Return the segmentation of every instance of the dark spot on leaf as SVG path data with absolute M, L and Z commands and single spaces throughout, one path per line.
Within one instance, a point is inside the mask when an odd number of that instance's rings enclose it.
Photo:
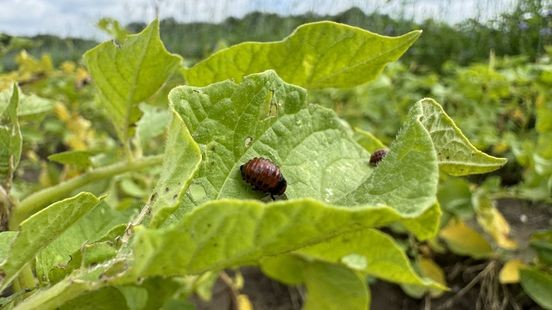
M 176 194 L 174 195 L 173 195 L 172 199 L 175 199 L 179 196 Z
M 450 156 L 446 156 L 446 159 L 449 160 L 450 158 Z
M 169 187 L 165 187 L 165 192 L 168 192 L 169 191 Z
M 150 200 L 152 203 L 156 201 L 155 200 L 157 199 L 157 192 L 154 192 L 151 197 Z

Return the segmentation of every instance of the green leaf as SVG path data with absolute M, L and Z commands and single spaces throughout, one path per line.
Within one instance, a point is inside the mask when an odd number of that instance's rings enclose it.
M 351 208 L 336 207 L 311 199 L 297 199 L 267 204 L 252 200 L 235 200 L 226 199 L 209 202 L 187 214 L 178 222 L 173 225 L 156 229 L 148 229 L 136 227 L 136 236 L 133 247 L 135 258 L 128 277 L 160 275 L 168 276 L 177 275 L 197 274 L 202 272 L 258 262 L 261 258 L 290 252 L 314 244 L 324 242 L 341 234 L 387 224 L 401 219 L 401 214 L 387 206 L 371 206 Z
M 296 255 L 284 255 L 269 257 L 262 260 L 261 266 L 264 273 L 281 282 L 291 285 L 298 285 L 305 282 L 308 291 L 305 309 L 367 309 L 370 301 L 369 291 L 364 278 L 360 276 L 353 271 L 344 266 L 315 260 L 302 258 Z
M 90 151 L 83 151 L 76 150 L 72 151 L 67 151 L 54 154 L 48 156 L 48 159 L 52 161 L 67 165 L 73 165 L 79 168 L 83 169 L 88 167 L 92 165 L 90 158 L 94 153 Z
M 239 82 L 247 75 L 273 69 L 287 82 L 310 89 L 334 87 L 340 88 L 351 87 L 364 83 L 376 77 L 387 63 L 397 60 L 417 39 L 422 31 L 413 31 L 398 37 L 386 37 L 355 27 L 326 21 L 301 25 L 288 37 L 281 41 L 268 43 L 250 42 L 242 43 L 220 51 L 183 72 L 188 84 L 198 86 L 204 86 L 212 83 L 229 79 Z
M 450 117 L 445 113 L 443 109 L 437 102 L 430 98 L 425 98 L 418 103 L 417 113 L 420 121 L 429 133 L 436 149 L 440 169 L 450 175 L 457 176 L 486 173 L 496 170 L 505 165 L 507 161 L 505 158 L 497 158 L 484 153 L 476 149 L 463 134 Z
M 174 89 L 170 94 L 169 99 L 202 149 L 203 161 L 178 211 L 180 216 L 188 210 L 210 200 L 225 198 L 262 198 L 265 194 L 253 191 L 240 177 L 239 166 L 255 157 L 269 158 L 279 166 L 288 182 L 287 198 L 311 197 L 328 202 L 338 202 L 343 206 L 383 203 L 403 211 L 410 209 L 414 218 L 434 204 L 438 171 L 432 141 L 422 125 L 413 118 L 414 125 L 408 125 L 398 137 L 389 157 L 375 170 L 367 164 L 369 154 L 353 141 L 352 134 L 343 124 L 333 111 L 314 105 L 305 106 L 303 90 L 284 83 L 271 70 L 261 74 L 249 76 L 239 85 L 226 81 L 203 88 L 181 87 Z M 374 190 L 365 190 L 372 185 Z M 424 171 L 421 178 L 418 171 Z M 341 199 L 346 196 L 353 199 Z
M 423 99 L 415 104 L 409 111 L 407 124 L 401 130 L 392 144 L 386 157 L 378 165 L 374 172 L 358 188 L 347 195 L 338 203 L 346 205 L 362 203 L 382 203 L 387 204 L 406 212 L 414 212 L 419 213 L 435 203 L 438 177 L 438 171 L 434 168 L 438 163 L 441 170 L 453 175 L 463 175 L 487 172 L 497 169 L 506 163 L 505 159 L 492 157 L 474 148 L 444 111 L 438 103 L 431 99 Z
M 22 138 L 17 115 L 17 111 L 19 103 L 19 94 L 20 92 L 18 87 L 15 83 L 12 88 L 12 92 L 7 106 L 4 110 L 0 112 L 0 184 L 8 189 L 9 189 L 14 172 L 20 160 L 22 148 Z
M 174 279 L 168 278 L 156 277 L 147 279 L 141 284 L 138 286 L 132 285 L 134 286 L 117 287 L 125 296 L 129 305 L 143 303 L 144 295 L 147 297 L 147 302 L 142 309 L 166 309 L 165 307 L 168 303 L 180 301 L 182 302 L 185 300 L 179 300 L 178 296 L 184 295 L 183 292 L 183 284 L 181 279 Z M 181 306 L 174 309 L 183 309 Z M 191 309 L 195 309 L 193 306 Z
M 116 288 L 112 287 L 106 287 L 98 290 L 89 292 L 78 297 L 66 303 L 57 309 L 63 310 L 80 309 L 90 310 L 103 309 L 107 310 L 112 309 L 130 309 L 127 304 L 127 300 L 122 292 Z
M 17 232 L 13 231 L 2 231 L 4 232 L 0 232 L 0 262 L 4 261 L 4 259 L 8 256 L 10 247 L 12 243 L 15 239 L 17 235 Z
M 72 271 L 72 267 L 67 264 L 78 261 L 76 254 L 80 254 L 81 250 L 85 250 L 85 245 L 93 243 L 97 241 L 106 239 L 106 235 L 119 225 L 127 223 L 135 211 L 131 209 L 120 211 L 115 210 L 105 203 L 101 204 L 83 216 L 61 234 L 38 254 L 36 262 L 36 269 L 38 278 L 43 282 L 53 282 L 58 281 L 64 276 Z M 80 265 L 75 266 L 80 268 Z
M 532 248 L 536 251 L 540 261 L 545 264 L 552 266 L 552 230 L 546 230 L 544 231 L 540 231 L 533 233 L 530 240 L 530 244 Z
M 156 137 L 162 134 L 166 129 L 170 121 L 171 117 L 171 113 L 165 108 L 153 107 L 149 105 L 143 103 L 138 106 L 143 113 L 142 118 L 138 121 L 137 128 L 137 134 L 143 147 L 151 140 Z
M 439 203 L 435 203 L 429 208 L 425 210 L 422 214 L 417 217 L 413 218 L 405 218 L 401 223 L 406 229 L 414 233 L 416 237 L 420 240 L 425 240 L 429 239 L 433 237 L 438 233 L 440 226 L 442 212 Z
M 384 279 L 388 281 L 399 283 L 423 285 L 432 285 L 439 286 L 428 279 L 423 279 L 418 276 L 412 267 L 409 260 L 403 250 L 395 242 L 392 238 L 385 234 L 374 229 L 367 229 L 346 233 L 318 244 L 301 249 L 298 253 L 321 260 L 329 262 L 337 263 L 349 255 L 354 254 L 364 257 L 366 261 L 366 266 L 362 271 L 372 276 Z
M 304 272 L 307 262 L 302 258 L 297 255 L 283 254 L 284 255 L 272 256 L 261 259 L 260 266 L 264 274 L 268 275 L 270 277 L 288 285 L 298 285 L 304 282 L 305 277 Z
M 439 184 L 438 199 L 444 210 L 455 215 L 455 216 L 466 219 L 473 217 L 474 211 L 471 202 L 471 198 L 472 194 L 470 188 L 470 184 L 465 178 L 459 177 L 450 177 L 442 176 Z
M 537 101 L 536 106 L 536 123 L 535 127 L 538 134 L 538 137 L 536 149 L 536 156 L 541 157 L 541 161 L 552 160 L 552 147 L 549 142 L 552 138 L 552 103 L 548 100 L 544 99 L 541 101 Z M 538 167 L 538 162 L 536 168 L 540 173 L 544 173 L 545 171 L 544 167 Z M 547 173 L 552 174 L 552 169 L 549 164 Z
M 124 295 L 129 309 L 144 309 L 148 300 L 150 297 L 147 290 L 143 288 L 136 286 L 122 286 L 117 289 Z M 158 296 L 150 296 L 155 298 Z M 111 307 L 108 309 L 112 309 Z
M 148 226 L 155 227 L 161 224 L 178 206 L 177 201 L 181 199 L 190 184 L 193 175 L 199 167 L 201 159 L 201 153 L 199 147 L 192 138 L 188 130 L 185 126 L 181 118 L 177 113 L 173 113 L 173 117 L 169 129 L 169 135 L 166 145 L 163 165 L 160 177 L 151 197 L 151 209 L 152 219 Z
M 101 96 L 101 103 L 114 124 L 120 139 L 125 143 L 131 135 L 129 129 L 138 121 L 140 114 L 137 105 L 142 101 L 147 99 L 155 93 L 175 71 L 181 62 L 181 57 L 167 52 L 159 37 L 159 22 L 155 20 L 139 34 L 126 36 L 125 40 L 116 44 L 111 41 L 105 42 L 85 53 L 84 60 L 97 87 Z
M 267 194 L 254 191 L 242 180 L 239 169 L 240 165 L 255 157 L 266 157 L 279 165 L 288 182 L 287 198 L 311 197 L 326 201 L 332 201 L 347 192 L 365 177 L 371 170 L 366 161 L 369 155 L 351 139 L 351 133 L 344 127 L 333 111 L 314 105 L 305 106 L 305 90 L 282 82 L 274 72 L 268 71 L 261 74 L 251 75 L 239 85 L 226 81 L 203 88 L 185 87 L 176 88 L 170 93 L 169 98 L 175 110 L 181 117 L 195 140 L 201 147 L 203 161 L 179 209 L 180 214 L 207 201 L 224 198 L 251 198 L 260 199 Z
M 539 305 L 545 309 L 552 309 L 552 294 L 549 293 L 552 292 L 552 275 L 543 270 L 539 270 L 535 268 L 522 268 L 520 271 L 520 279 L 521 285 L 526 293 Z
M 381 204 L 392 206 L 402 213 L 416 217 L 435 204 L 438 180 L 438 165 L 435 148 L 431 137 L 421 121 L 424 102 L 420 100 L 410 110 L 407 121 L 391 145 L 388 153 L 367 178 L 355 189 L 351 191 L 339 201 L 340 205 Z
M 179 113 L 194 138 L 201 145 L 203 162 L 178 210 L 177 218 L 192 208 L 210 200 L 225 198 L 262 198 L 264 194 L 252 191 L 241 179 L 238 167 L 253 157 L 267 157 L 279 166 L 288 182 L 287 198 L 309 197 L 346 206 L 369 204 L 387 204 L 412 217 L 417 217 L 434 205 L 438 178 L 438 159 L 436 150 L 445 148 L 444 139 L 435 140 L 426 127 L 435 129 L 437 120 L 445 116 L 437 103 L 431 100 L 422 100 L 413 106 L 409 115 L 410 120 L 396 138 L 386 159 L 374 170 L 367 165 L 368 153 L 351 140 L 351 133 L 331 111 L 312 105 L 304 107 L 304 90 L 283 83 L 271 70 L 264 73 L 249 76 L 239 85 L 226 81 L 203 88 L 181 87 L 175 89 L 170 93 L 169 98 L 175 110 Z M 444 130 L 451 129 L 443 125 Z
M 17 276 L 18 272 L 36 256 L 40 250 L 46 247 L 50 244 L 80 218 L 97 205 L 99 204 L 100 200 L 90 193 L 81 193 L 76 196 L 57 202 L 38 212 L 20 224 L 20 230 L 16 238 L 11 245 L 8 256 L 0 265 L 0 270 L 6 275 L 0 284 L 0 291 L 6 288 L 13 279 Z
M 71 300 L 76 299 L 80 296 L 85 296 L 85 300 L 89 298 L 94 298 L 93 292 L 87 296 L 85 292 L 92 291 L 97 291 L 106 285 L 100 282 L 83 281 L 82 279 L 77 279 L 70 277 L 68 277 L 63 280 L 46 289 L 37 290 L 35 293 L 25 299 L 17 305 L 18 309 L 36 309 L 38 308 L 46 310 L 51 309 L 57 309 L 64 304 Z
M 99 265 L 85 269 L 77 270 L 61 281 L 47 288 L 37 290 L 30 296 L 17 305 L 21 309 L 58 309 L 63 305 L 62 309 L 72 309 L 82 303 L 79 308 L 90 303 L 101 309 L 113 309 L 113 306 L 109 304 L 109 300 L 102 297 L 108 290 L 111 297 L 117 299 L 113 302 L 124 309 L 127 305 L 130 309 L 162 309 L 164 305 L 172 303 L 178 304 L 183 301 L 180 296 L 184 295 L 183 288 L 183 279 L 176 279 L 157 277 L 139 280 L 140 284 L 134 284 L 122 286 L 109 286 L 109 282 L 102 278 L 102 272 L 106 270 L 105 266 Z M 122 297 L 118 293 L 122 294 L 126 301 Z M 122 301 L 126 302 L 124 307 Z M 119 292 L 111 291 L 114 289 Z
M 364 279 L 351 270 L 343 266 L 319 262 L 314 262 L 306 266 L 305 275 L 305 282 L 308 294 L 305 302 L 304 309 L 308 310 L 343 309 L 355 309 L 364 310 L 369 308 L 370 302 L 370 297 L 368 288 Z
M 19 118 L 27 118 L 31 119 L 33 116 L 51 111 L 54 105 L 54 101 L 34 95 L 35 94 L 26 95 L 19 92 L 19 102 L 17 110 L 17 114 Z M 9 104 L 12 93 L 13 92 L 8 89 L 0 92 L 0 115 L 6 109 Z

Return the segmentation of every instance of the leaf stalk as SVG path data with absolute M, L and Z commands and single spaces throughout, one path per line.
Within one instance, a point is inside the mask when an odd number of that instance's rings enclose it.
M 110 178 L 116 175 L 132 171 L 138 171 L 143 169 L 161 164 L 163 160 L 163 155 L 147 156 L 133 161 L 126 161 L 103 167 L 98 168 L 74 178 L 42 190 L 30 195 L 24 199 L 14 208 L 9 224 L 10 230 L 17 230 L 18 226 L 21 222 L 35 213 L 41 210 L 48 205 L 52 203 L 68 196 L 74 191 L 81 187 L 100 180 Z

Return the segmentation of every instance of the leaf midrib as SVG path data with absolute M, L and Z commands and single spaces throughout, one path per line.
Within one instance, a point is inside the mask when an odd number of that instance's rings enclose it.
M 148 37 L 146 47 L 142 49 L 142 52 L 139 57 L 138 66 L 135 67 L 135 73 L 129 88 L 129 93 L 127 94 L 127 98 L 125 102 L 126 110 L 124 129 L 123 141 L 125 144 L 128 140 L 129 131 L 128 129 L 130 125 L 130 116 L 134 107 L 133 99 L 136 91 L 137 85 L 138 77 L 142 69 L 142 65 L 150 47 L 152 38 L 153 30 L 149 30 Z

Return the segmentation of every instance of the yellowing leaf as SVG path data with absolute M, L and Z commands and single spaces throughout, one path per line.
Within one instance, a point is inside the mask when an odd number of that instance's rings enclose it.
M 253 308 L 252 304 L 247 295 L 243 294 L 240 294 L 237 298 L 238 310 L 253 310 Z
M 51 57 L 48 55 L 43 55 L 40 60 L 37 59 L 28 54 L 26 51 L 22 51 L 15 58 L 16 62 L 19 66 L 18 72 L 22 80 L 29 80 L 38 74 L 44 74 L 53 71 L 53 67 Z
M 509 238 L 510 229 L 509 225 L 502 215 L 494 205 L 493 201 L 485 193 L 475 193 L 472 198 L 472 202 L 475 208 L 477 221 L 480 225 L 493 239 L 499 247 L 510 250 L 516 249 L 517 245 L 515 241 Z
M 492 255 L 492 249 L 489 243 L 476 231 L 461 221 L 457 220 L 453 220 L 448 223 L 449 224 L 440 231 L 440 236 L 447 244 L 451 251 L 457 254 L 470 256 L 476 258 L 488 257 Z
M 501 270 L 499 276 L 499 281 L 503 284 L 518 283 L 520 278 L 519 271 L 520 268 L 524 266 L 524 264 L 521 260 L 517 259 L 512 259 L 507 262 L 506 263 Z
M 446 287 L 446 281 L 444 273 L 440 266 L 438 265 L 431 259 L 422 257 L 422 258 L 418 260 L 417 264 L 422 274 L 423 275 L 442 285 Z M 443 294 L 444 290 L 434 287 L 430 287 L 430 293 L 432 297 L 437 297 Z
M 72 74 L 75 70 L 76 66 L 74 62 L 70 61 L 64 61 L 60 66 L 61 71 L 65 74 Z

